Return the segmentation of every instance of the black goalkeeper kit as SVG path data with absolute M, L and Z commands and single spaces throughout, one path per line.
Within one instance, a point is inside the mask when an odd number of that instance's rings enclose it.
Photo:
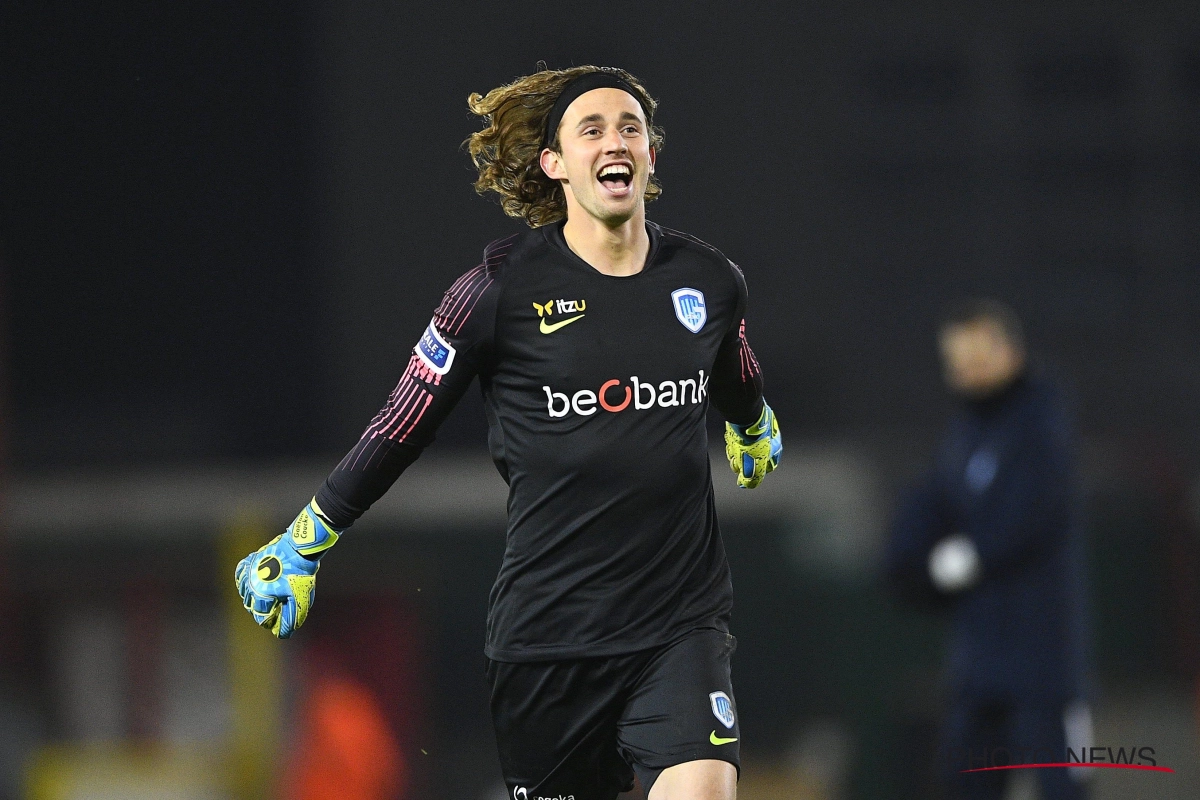
M 739 269 L 714 249 L 690 237 L 648 223 L 651 245 L 645 269 L 629 277 L 604 276 L 567 247 L 559 224 L 535 229 L 488 245 L 483 264 L 463 275 L 446 294 L 390 400 L 317 494 L 320 507 L 336 527 L 350 524 L 371 505 L 434 438 L 435 429 L 478 375 L 485 401 L 492 457 L 509 487 L 507 549 L 490 601 L 486 654 L 497 661 L 530 661 L 624 654 L 664 644 L 693 628 L 726 630 L 733 595 L 714 509 L 705 418 L 710 398 L 725 418 L 744 425 L 756 421 L 762 409 L 760 371 L 744 337 L 745 284 Z
M 492 663 L 493 712 L 510 792 L 532 800 L 585 764 L 598 765 L 620 748 L 650 783 L 664 766 L 700 758 L 718 758 L 738 764 L 736 722 L 729 678 L 731 580 L 715 514 L 705 418 L 710 401 L 729 422 L 755 423 L 763 409 L 761 372 L 745 338 L 746 287 L 739 269 L 714 248 L 686 235 L 647 222 L 650 246 L 644 270 L 623 278 L 600 273 L 569 250 L 559 222 L 502 239 L 486 247 L 483 263 L 462 276 L 446 293 L 390 399 L 316 495 L 321 509 L 338 528 L 352 523 L 413 463 L 476 375 L 484 397 L 492 458 L 509 487 L 507 549 L 490 598 L 485 651 Z M 585 788 L 572 779 L 574 798 L 612 797 L 629 766 Z M 543 692 L 532 702 L 524 693 L 556 682 L 584 694 L 572 709 Z M 634 728 L 637 699 L 647 707 L 643 725 Z M 595 755 L 586 743 L 598 736 L 606 742 Z

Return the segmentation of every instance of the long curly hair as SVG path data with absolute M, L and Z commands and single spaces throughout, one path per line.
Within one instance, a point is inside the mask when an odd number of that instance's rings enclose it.
M 590 72 L 607 71 L 619 76 L 633 88 L 646 112 L 650 146 L 661 152 L 665 133 L 652 123 L 657 104 L 637 79 L 624 70 L 587 65 L 552 71 L 540 65 L 543 69 L 482 95 L 473 92 L 467 100 L 470 111 L 484 120 L 485 127 L 467 138 L 464 143 L 478 172 L 475 188 L 480 195 L 496 192 L 505 214 L 523 220 L 534 228 L 566 218 L 566 203 L 562 186 L 543 172 L 540 165 L 540 155 L 547 118 L 563 88 L 574 79 Z M 651 175 L 644 194 L 645 202 L 661 196 L 662 188 L 655 175 Z M 561 145 L 556 131 L 550 148 L 561 153 Z

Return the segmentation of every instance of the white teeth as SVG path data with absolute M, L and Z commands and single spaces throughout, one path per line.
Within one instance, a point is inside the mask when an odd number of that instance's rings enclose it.
M 618 165 L 610 165 L 604 168 L 600 173 L 600 177 L 616 174 L 627 175 L 631 174 L 630 168 L 626 165 L 616 164 Z

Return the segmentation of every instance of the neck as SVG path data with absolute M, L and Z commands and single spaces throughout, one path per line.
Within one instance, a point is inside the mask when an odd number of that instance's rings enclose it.
M 987 390 L 973 395 L 965 396 L 968 404 L 980 411 L 989 411 L 1004 405 L 1007 400 L 1016 393 L 1017 389 L 1024 383 L 1026 376 L 1024 370 L 1019 370 L 1006 379 L 991 387 Z
M 639 273 L 643 269 L 649 252 L 650 240 L 646 231 L 644 206 L 639 206 L 633 216 L 613 227 L 599 220 L 580 209 L 574 214 L 569 213 L 563 232 L 567 244 L 573 252 L 599 272 L 614 276 L 627 276 Z

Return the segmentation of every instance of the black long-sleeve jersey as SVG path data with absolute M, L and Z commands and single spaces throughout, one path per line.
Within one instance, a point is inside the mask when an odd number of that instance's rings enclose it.
M 466 273 L 447 291 L 387 403 L 318 492 L 318 504 L 336 526 L 349 525 L 379 498 L 434 438 L 434 431 L 477 375 L 484 396 L 492 458 L 509 487 L 507 549 L 490 600 L 485 652 L 494 661 L 528 661 L 623 654 L 659 645 L 694 627 L 727 630 L 733 592 L 714 507 L 705 421 L 709 398 L 727 419 L 745 425 L 757 420 L 762 408 L 762 375 L 744 334 L 745 282 L 739 269 L 715 249 L 694 238 L 648 223 L 651 248 L 643 271 L 619 278 L 598 272 L 568 249 L 559 223 L 491 242 L 480 265 Z

